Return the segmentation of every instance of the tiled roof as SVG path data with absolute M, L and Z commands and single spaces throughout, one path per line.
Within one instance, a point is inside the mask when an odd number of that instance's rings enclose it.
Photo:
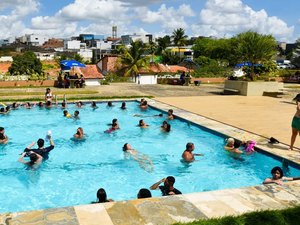
M 157 64 L 151 63 L 148 69 L 142 69 L 141 68 L 140 73 L 173 73 L 181 72 L 183 71 L 188 72 L 188 69 L 186 67 L 175 65 L 171 65 Z
M 12 65 L 11 64 L 10 62 L 2 62 L 4 63 L 0 63 L 0 73 L 4 73 L 8 72 L 8 68 Z
M 103 75 L 100 70 L 97 66 L 98 65 L 86 65 L 86 67 L 84 68 L 80 68 L 81 73 L 83 74 L 84 78 L 89 79 L 102 79 L 103 77 Z

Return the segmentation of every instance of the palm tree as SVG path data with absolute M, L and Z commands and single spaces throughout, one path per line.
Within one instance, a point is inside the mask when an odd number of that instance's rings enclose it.
M 131 43 L 131 47 L 129 49 L 125 47 L 121 49 L 121 58 L 120 56 L 121 69 L 124 73 L 124 76 L 136 76 L 141 68 L 147 68 L 149 63 L 149 57 L 144 55 L 145 54 L 146 46 L 140 41 L 136 41 Z
M 179 28 L 179 29 L 174 30 L 171 37 L 173 41 L 174 45 L 178 47 L 179 55 L 180 59 L 181 57 L 180 50 L 180 46 L 185 46 L 186 42 L 187 42 L 187 37 L 189 36 L 185 35 L 185 32 L 183 28 Z
M 171 45 L 171 40 L 170 36 L 166 35 L 163 37 L 159 37 L 157 40 L 158 47 L 157 50 L 157 54 L 160 54 L 158 55 L 162 54 L 162 53 L 167 47 Z

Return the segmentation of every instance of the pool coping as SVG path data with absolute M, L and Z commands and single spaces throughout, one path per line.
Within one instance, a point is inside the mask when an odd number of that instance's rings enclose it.
M 214 191 L 185 194 L 182 195 L 163 197 L 113 202 L 100 204 L 83 205 L 59 208 L 0 214 L 0 224 L 26 224 L 30 223 L 39 224 L 106 224 L 171 224 L 177 222 L 191 222 L 195 220 L 219 217 L 230 215 L 237 215 L 258 210 L 275 209 L 280 209 L 300 205 L 300 181 L 288 182 L 281 186 L 275 184 L 255 186 L 231 189 L 226 189 Z M 233 127 L 175 107 L 152 99 L 147 99 L 150 106 L 160 110 L 166 111 L 171 108 L 174 110 L 174 114 L 179 118 L 184 120 L 191 121 L 195 124 L 218 133 L 218 134 L 242 140 L 256 140 L 258 148 L 265 153 L 275 155 L 275 157 L 283 158 L 299 166 L 300 162 L 300 155 L 295 152 L 279 150 L 277 143 L 275 149 L 273 145 L 269 144 L 267 139 L 255 134 L 249 133 L 241 129 Z M 114 99 L 113 101 L 123 101 Z

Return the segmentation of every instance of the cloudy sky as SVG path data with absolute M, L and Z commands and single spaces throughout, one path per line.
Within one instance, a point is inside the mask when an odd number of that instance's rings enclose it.
M 300 0 L 294 0 L 195 0 L 84 0 L 0 0 L 0 38 L 17 37 L 26 34 L 44 34 L 54 37 L 66 37 L 75 36 L 81 33 L 105 34 L 107 36 L 111 36 L 111 27 L 115 24 L 118 28 L 118 36 L 123 34 L 142 33 L 151 33 L 157 36 L 162 36 L 167 34 L 171 34 L 174 29 L 180 28 L 184 28 L 188 36 L 205 36 L 230 37 L 238 33 L 249 30 L 253 30 L 265 34 L 271 34 L 275 36 L 277 40 L 282 41 L 293 42 L 300 37 Z

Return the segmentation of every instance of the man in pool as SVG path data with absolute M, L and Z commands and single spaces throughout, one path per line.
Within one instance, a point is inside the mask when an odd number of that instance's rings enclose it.
M 54 149 L 54 143 L 51 135 L 48 135 L 49 140 L 50 142 L 50 146 L 46 147 L 44 147 L 44 140 L 40 138 L 37 142 L 38 148 L 36 149 L 31 149 L 35 144 L 35 142 L 31 142 L 33 143 L 29 145 L 29 146 L 25 148 L 24 152 L 28 152 L 33 151 L 31 152 L 36 153 L 42 156 L 44 160 L 45 159 L 48 159 L 48 153 L 52 150 Z
M 163 178 L 163 179 L 157 182 L 150 187 L 151 190 L 156 190 L 160 189 L 162 193 L 162 196 L 173 195 L 182 194 L 178 189 L 174 188 L 175 178 L 172 176 L 168 176 L 167 178 Z M 162 183 L 164 183 L 164 185 L 159 185 Z
M 183 153 L 182 156 L 182 158 L 184 161 L 189 163 L 195 161 L 194 155 L 195 156 L 204 156 L 203 154 L 199 154 L 193 153 L 193 152 L 195 148 L 193 143 L 190 142 L 186 144 L 186 148 Z

